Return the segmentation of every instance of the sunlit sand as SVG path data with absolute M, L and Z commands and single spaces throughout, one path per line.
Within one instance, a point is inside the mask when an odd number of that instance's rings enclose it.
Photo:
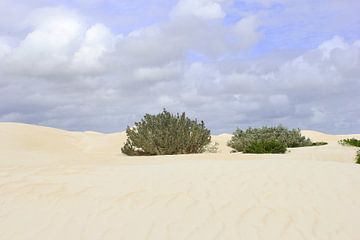
M 314 141 L 327 141 L 329 145 L 291 149 L 287 154 L 261 155 L 234 153 L 225 144 L 230 138 L 231 134 L 224 134 L 211 138 L 220 144 L 218 153 L 210 153 L 186 155 L 143 157 L 129 157 L 122 154 L 120 150 L 126 139 L 126 133 L 103 134 L 94 132 L 71 132 L 38 126 L 10 123 L 0 123 L 0 239 L 121 239 L 125 240 L 196 239 L 249 239 L 314 239 L 355 240 L 360 238 L 358 223 L 360 216 L 360 165 L 354 163 L 356 148 L 341 146 L 336 141 L 350 137 L 360 138 L 360 135 L 329 135 L 313 131 L 302 131 Z

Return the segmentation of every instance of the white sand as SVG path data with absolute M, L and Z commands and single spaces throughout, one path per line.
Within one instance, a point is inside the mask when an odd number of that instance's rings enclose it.
M 126 157 L 119 151 L 126 138 L 125 133 L 105 134 L 90 132 L 70 132 L 44 127 L 10 123 L 0 123 L 0 239 L 8 240 L 25 239 L 83 239 L 87 240 L 98 239 L 144 240 L 195 239 L 203 240 L 212 239 L 269 239 L 360 240 L 360 165 L 354 164 L 355 148 L 338 145 L 336 140 L 360 135 L 337 136 L 311 131 L 302 132 L 316 141 L 327 141 L 330 145 L 293 149 L 289 153 L 281 155 L 230 154 L 226 143 L 231 136 L 227 134 L 212 137 L 220 144 L 221 153 L 188 155 L 145 157 Z

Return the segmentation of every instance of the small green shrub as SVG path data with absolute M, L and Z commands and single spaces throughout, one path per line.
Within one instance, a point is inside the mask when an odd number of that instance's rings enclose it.
M 338 142 L 343 145 L 347 145 L 351 146 L 360 147 L 360 140 L 353 138 L 349 139 L 343 139 Z
M 164 109 L 162 113 L 155 115 L 146 114 L 140 122 L 136 122 L 133 128 L 128 127 L 126 131 L 128 138 L 123 148 L 121 149 L 124 154 L 132 156 L 137 155 L 168 155 L 179 154 L 200 153 L 205 150 L 205 146 L 211 142 L 210 130 L 206 129 L 203 120 L 199 124 L 196 120 L 192 120 L 186 117 L 185 113 L 174 115 L 168 112 Z
M 343 139 L 339 141 L 339 144 L 346 146 L 360 147 L 360 140 L 353 138 L 349 139 Z M 358 150 L 356 157 L 356 163 L 359 164 L 360 164 L 360 150 Z
M 319 146 L 326 145 L 329 143 L 325 142 L 314 142 L 313 141 L 312 146 Z
M 287 147 L 297 147 L 312 146 L 313 144 L 310 139 L 305 137 L 301 135 L 300 129 L 294 129 L 290 130 L 282 126 L 272 127 L 265 127 L 259 128 L 249 128 L 244 131 L 238 128 L 234 133 L 234 134 L 228 145 L 239 152 L 250 153 L 285 153 Z

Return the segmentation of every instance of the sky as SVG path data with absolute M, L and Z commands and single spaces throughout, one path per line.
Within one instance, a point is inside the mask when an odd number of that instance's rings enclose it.
M 216 134 L 234 131 L 237 127 L 242 128 L 281 124 L 291 128 L 311 129 L 334 134 L 347 133 L 360 133 L 360 11 L 360 1 L 356 0 L 71 0 L 0 0 L 0 122 L 15 122 L 28 123 L 79 131 L 88 130 L 104 132 L 122 131 L 141 119 L 145 113 L 156 114 L 164 108 L 174 113 L 186 112 L 189 117 L 205 121 L 206 126 Z

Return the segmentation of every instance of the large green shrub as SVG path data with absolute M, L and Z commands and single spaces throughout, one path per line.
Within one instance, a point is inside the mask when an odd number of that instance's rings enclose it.
M 287 148 L 286 144 L 283 143 L 274 139 L 267 140 L 261 139 L 262 140 L 255 141 L 252 143 L 246 146 L 246 148 L 242 151 L 245 153 L 255 153 L 259 154 L 270 153 L 285 153 L 287 149 Z
M 360 147 L 360 140 L 353 138 L 349 139 L 343 139 L 338 142 L 343 145 L 347 145 L 351 146 Z
M 192 120 L 186 117 L 185 113 L 174 115 L 164 109 L 162 113 L 155 115 L 146 114 L 140 122 L 136 122 L 133 128 L 128 127 L 126 131 L 128 138 L 123 148 L 121 149 L 124 154 L 132 156 L 137 155 L 168 155 L 179 154 L 200 153 L 205 150 L 205 146 L 209 144 L 211 140 L 210 131 L 205 126 L 203 121 Z
M 295 147 L 312 146 L 313 144 L 310 139 L 305 137 L 301 135 L 300 129 L 294 129 L 290 130 L 282 126 L 278 126 L 275 127 L 249 128 L 245 130 L 237 129 L 234 134 L 228 145 L 233 148 L 238 152 L 251 153 L 285 153 L 287 147 Z
M 359 164 L 360 164 L 360 149 L 357 153 L 356 159 L 356 163 Z

